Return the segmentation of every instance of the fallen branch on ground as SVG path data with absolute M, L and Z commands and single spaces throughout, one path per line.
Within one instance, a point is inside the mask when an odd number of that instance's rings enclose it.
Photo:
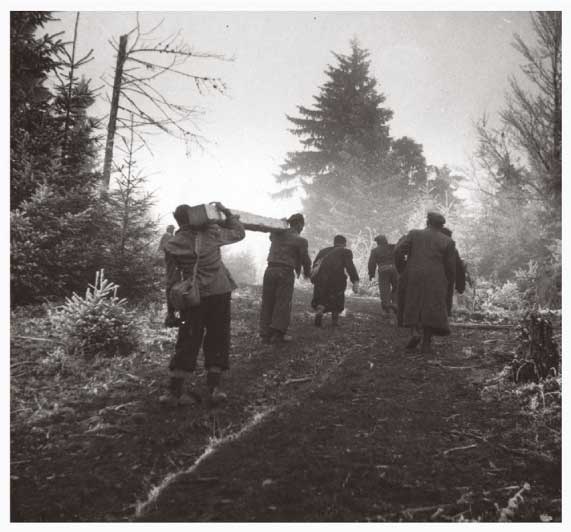
M 310 376 L 311 377 L 306 377 L 291 379 L 286 380 L 284 383 L 284 385 L 296 383 L 306 382 L 311 380 L 314 378 Z
M 11 364 L 10 368 L 11 370 L 17 367 L 24 365 L 32 364 L 36 364 L 38 363 L 37 360 L 25 360 L 23 361 L 22 361 Z
M 471 444 L 471 445 L 456 447 L 448 449 L 442 452 L 443 455 L 447 455 L 452 452 L 469 449 L 477 447 L 477 444 Z
M 44 341 L 56 343 L 62 343 L 60 340 L 48 338 L 38 337 L 24 336 L 16 335 L 12 335 L 11 338 L 38 341 Z
M 452 322 L 448 325 L 455 327 L 469 328 L 478 329 L 488 329 L 492 330 L 513 329 L 516 325 L 498 324 L 474 323 Z
M 466 437 L 476 439 L 493 447 L 499 448 L 504 451 L 519 456 L 533 459 L 551 464 L 555 461 L 550 456 L 526 449 L 513 449 L 503 444 L 490 442 L 486 437 L 475 434 L 471 432 L 469 433 L 458 431 L 451 431 L 451 433 L 466 436 Z

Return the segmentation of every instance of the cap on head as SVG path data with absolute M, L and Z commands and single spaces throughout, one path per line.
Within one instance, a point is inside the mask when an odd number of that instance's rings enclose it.
M 342 235 L 337 235 L 334 237 L 333 244 L 336 245 L 346 245 L 347 241 L 347 239 Z
M 433 211 L 427 213 L 427 224 L 434 227 L 441 228 L 446 222 L 446 221 L 445 217 L 441 214 L 437 212 Z
M 304 225 L 305 223 L 304 216 L 300 213 L 295 213 L 288 218 L 287 221 L 290 226 L 293 225 L 299 224 Z
M 375 237 L 374 240 L 377 244 L 387 244 L 388 242 L 388 241 L 385 235 L 381 234 Z

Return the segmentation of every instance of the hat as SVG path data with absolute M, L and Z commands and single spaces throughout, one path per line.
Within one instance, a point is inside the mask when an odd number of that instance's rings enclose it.
M 433 211 L 427 213 L 427 221 L 430 225 L 439 226 L 443 226 L 446 222 L 446 221 L 445 217 L 441 214 L 437 212 Z
M 381 234 L 378 234 L 374 239 L 375 242 L 377 242 L 377 244 L 382 243 L 387 243 L 388 241 L 385 235 Z
M 298 223 L 306 224 L 305 223 L 304 216 L 300 213 L 296 213 L 292 215 L 287 219 L 288 224 L 292 225 Z

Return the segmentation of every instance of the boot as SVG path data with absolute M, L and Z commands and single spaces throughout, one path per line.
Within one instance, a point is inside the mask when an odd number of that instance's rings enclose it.
M 288 343 L 292 341 L 292 336 L 288 335 L 284 332 L 276 330 L 273 331 L 272 339 L 272 343 L 277 344 L 281 344 Z
M 177 406 L 183 390 L 184 378 L 180 377 L 170 377 L 169 382 L 168 391 L 164 394 L 159 397 L 159 402 L 166 406 Z
M 418 335 L 413 333 L 410 338 L 407 344 L 406 345 L 406 349 L 411 350 L 415 349 L 421 341 L 421 337 Z
M 209 394 L 210 402 L 214 405 L 216 405 L 226 401 L 227 399 L 227 394 L 222 391 L 220 386 L 221 376 L 221 371 L 217 368 L 211 368 L 207 374 L 207 385 Z
M 316 311 L 317 311 L 315 315 L 314 325 L 317 327 L 321 327 L 322 325 L 323 314 L 324 308 L 322 305 L 318 305 Z
M 194 404 L 198 401 L 195 398 L 184 391 L 184 377 L 171 377 L 169 381 L 169 390 L 159 398 L 159 402 L 164 405 L 173 407 L 176 406 L 189 406 Z
M 339 313 L 337 312 L 332 312 L 332 326 L 334 327 L 338 327 L 339 325 Z
M 432 335 L 428 333 L 424 332 L 423 335 L 422 343 L 421 348 L 421 353 L 426 354 L 433 354 L 433 350 L 431 345 L 431 341 Z

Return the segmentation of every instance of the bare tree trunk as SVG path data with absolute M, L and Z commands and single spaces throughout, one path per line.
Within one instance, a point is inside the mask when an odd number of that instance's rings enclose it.
M 123 68 L 126 55 L 126 49 L 128 36 L 123 34 L 120 38 L 114 81 L 111 105 L 109 120 L 108 124 L 103 171 L 103 179 L 102 186 L 103 190 L 109 189 L 115 135 L 121 85 L 123 73 Z
M 124 211 L 122 223 L 120 249 L 119 253 L 122 259 L 124 254 L 127 240 L 127 234 L 130 218 L 131 197 L 133 193 L 132 173 L 134 164 L 133 156 L 134 152 L 134 122 L 133 115 L 131 112 L 131 118 L 130 135 L 128 151 L 127 174 L 127 180 L 124 195 Z

